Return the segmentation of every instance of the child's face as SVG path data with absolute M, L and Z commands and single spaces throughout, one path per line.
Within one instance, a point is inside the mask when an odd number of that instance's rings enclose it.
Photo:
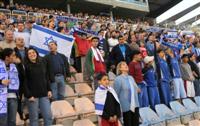
M 109 85 L 109 81 L 108 76 L 103 76 L 101 80 L 99 80 L 99 84 L 104 86 L 108 86 Z
M 189 57 L 185 57 L 184 59 L 183 57 L 183 62 L 186 63 L 187 63 L 189 59 L 187 58 Z

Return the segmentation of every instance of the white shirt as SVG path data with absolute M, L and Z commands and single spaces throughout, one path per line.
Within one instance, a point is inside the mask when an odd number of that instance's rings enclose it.
M 117 45 L 119 43 L 118 40 L 118 39 L 109 38 L 108 40 L 109 48 L 110 52 L 111 51 L 113 47 Z

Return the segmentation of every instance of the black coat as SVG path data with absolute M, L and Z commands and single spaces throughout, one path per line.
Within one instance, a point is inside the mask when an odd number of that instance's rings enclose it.
M 118 63 L 122 61 L 125 61 L 128 65 L 129 63 L 130 62 L 132 58 L 131 55 L 131 51 L 130 47 L 126 44 L 124 44 L 126 49 L 125 54 L 125 59 L 120 49 L 119 44 L 115 46 L 114 46 L 111 51 L 109 60 L 110 64 L 111 65 L 115 65 L 116 67 Z
M 35 98 L 46 97 L 48 93 L 48 91 L 51 91 L 50 87 L 49 72 L 48 70 L 46 61 L 42 58 L 41 58 L 35 63 L 29 62 L 25 63 L 25 76 L 26 74 L 25 81 L 25 87 L 24 85 L 25 91 L 25 96 L 26 98 L 35 97 Z
M 47 67 L 49 70 L 49 76 L 51 84 L 53 82 L 55 82 L 55 76 L 53 70 L 53 62 L 56 62 L 52 60 L 51 55 L 52 54 L 48 54 L 43 58 L 45 59 L 47 63 Z M 64 74 L 65 79 L 67 77 L 70 77 L 70 73 L 68 59 L 66 56 L 60 53 L 56 53 L 63 59 L 64 63 L 65 68 L 64 66 L 63 68 Z

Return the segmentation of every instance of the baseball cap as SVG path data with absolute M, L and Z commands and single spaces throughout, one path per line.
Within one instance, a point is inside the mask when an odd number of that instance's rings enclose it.
M 154 60 L 154 56 L 146 56 L 144 59 L 144 63 L 146 64 Z

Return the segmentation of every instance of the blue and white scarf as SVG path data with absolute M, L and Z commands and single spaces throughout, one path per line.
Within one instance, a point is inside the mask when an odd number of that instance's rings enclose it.
M 116 93 L 113 88 L 109 86 L 110 87 L 105 87 L 101 85 L 96 89 L 95 94 L 95 113 L 98 115 L 102 115 L 103 113 L 104 108 L 106 100 L 108 90 L 110 93 L 112 93 L 112 94 L 117 102 L 120 104 L 118 97 Z
M 19 87 L 19 81 L 18 72 L 16 67 L 15 64 L 10 64 L 10 71 L 9 69 L 8 74 L 10 82 L 8 89 L 12 91 L 18 91 Z
M 0 116 L 2 116 L 6 114 L 7 112 L 7 86 L 5 86 L 1 84 L 0 85 Z M 6 68 L 5 64 L 1 59 L 0 61 L 0 80 L 7 79 L 8 77 L 6 70 Z

